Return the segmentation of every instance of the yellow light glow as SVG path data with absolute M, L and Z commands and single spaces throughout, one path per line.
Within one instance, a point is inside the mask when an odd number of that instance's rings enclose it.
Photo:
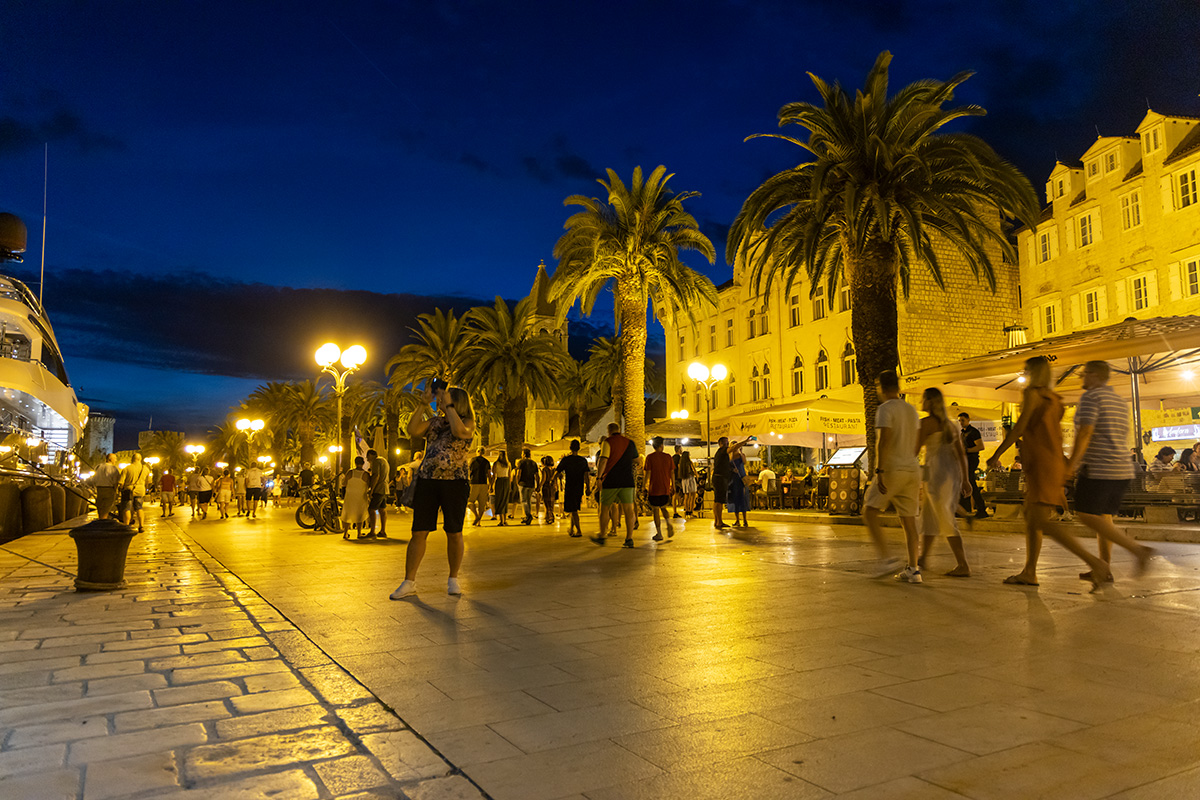
M 330 453 L 342 452 L 343 447 L 338 445 L 330 445 L 328 449 Z
M 215 463 L 215 465 L 218 469 L 223 469 L 227 467 L 228 466 L 227 462 L 219 461 Z
M 155 465 L 159 463 L 161 459 L 156 456 L 152 456 L 144 459 L 147 464 Z
M 328 457 L 323 455 L 318 458 L 319 463 L 324 464 L 328 462 Z
M 1185 380 L 1191 380 L 1195 377 L 1195 373 L 1191 369 L 1185 370 L 1182 374 L 1182 378 Z
M 367 353 L 364 347 L 360 345 L 353 345 L 341 353 L 341 362 L 344 367 L 348 369 L 354 369 L 363 364 L 367 359 Z
M 124 462 L 123 463 L 119 463 L 119 469 L 123 470 L 127 468 L 129 464 Z
M 326 343 L 319 348 L 315 354 L 316 363 L 324 367 L 329 367 L 339 359 L 342 354 L 340 349 L 335 343 Z
M 709 376 L 709 371 L 706 366 L 698 362 L 693 362 L 688 369 L 688 375 L 694 380 L 703 382 L 707 380 Z
M 25 440 L 26 445 L 31 447 L 36 446 L 40 444 L 41 440 L 35 437 L 30 437 Z

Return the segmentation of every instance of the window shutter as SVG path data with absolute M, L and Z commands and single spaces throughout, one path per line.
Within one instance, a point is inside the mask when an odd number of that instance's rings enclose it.
M 1058 233 L 1057 226 L 1056 226 L 1050 230 L 1050 255 L 1052 259 L 1057 257 L 1059 252 L 1058 245 Z
M 1102 214 L 1098 207 L 1091 215 L 1092 221 L 1092 239 L 1094 243 L 1101 240 L 1103 235 L 1101 222 Z
M 1128 316 L 1127 301 L 1127 282 L 1123 280 L 1118 283 L 1115 288 L 1115 297 L 1117 313 L 1119 321 L 1123 320 Z
M 1147 297 L 1148 305 L 1147 310 L 1153 310 L 1157 311 L 1157 307 L 1159 304 L 1159 300 L 1157 280 L 1157 276 L 1156 272 L 1152 271 L 1146 274 L 1147 280 Z
M 1102 286 L 1096 290 L 1097 294 L 1097 303 L 1099 314 L 1099 319 L 1102 320 L 1106 319 L 1109 315 L 1107 300 L 1107 294 L 1106 287 Z
M 1074 250 L 1077 244 L 1077 218 L 1073 217 L 1067 220 L 1066 231 L 1066 248 L 1068 252 Z
M 1082 327 L 1086 323 L 1081 314 L 1081 294 L 1073 294 L 1070 299 L 1070 307 L 1071 315 L 1070 326 L 1074 328 Z
M 1180 263 L 1176 262 L 1168 265 L 1167 269 L 1168 273 L 1169 291 L 1169 297 L 1171 301 L 1177 301 L 1182 299 L 1182 279 L 1180 267 Z
M 1171 178 L 1168 176 L 1161 178 L 1160 183 L 1161 198 L 1162 208 L 1164 212 L 1169 212 L 1175 209 L 1173 188 Z
M 1038 252 L 1037 248 L 1038 240 L 1038 233 L 1032 233 L 1029 237 L 1027 243 L 1027 262 L 1030 266 L 1038 263 Z

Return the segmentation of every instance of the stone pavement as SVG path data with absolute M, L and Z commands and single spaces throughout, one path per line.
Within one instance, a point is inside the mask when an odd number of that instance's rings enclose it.
M 1 546 L 0 559 L 0 797 L 13 800 L 139 798 L 397 798 L 460 800 L 481 797 L 480 791 L 258 595 L 180 533 L 177 526 L 154 520 L 130 549 L 126 590 L 77 594 L 71 586 L 76 560 L 73 541 L 61 530 L 35 534 Z
M 1081 567 L 1050 541 L 1044 547 L 1040 588 L 1002 586 L 1023 560 L 1021 537 L 968 532 L 965 539 L 975 578 L 940 578 L 951 561 L 943 543 L 922 587 L 868 579 L 872 551 L 859 527 L 764 522 L 725 537 L 704 521 L 677 524 L 674 542 L 653 546 L 645 518 L 634 551 L 569 539 L 558 525 L 470 528 L 461 599 L 445 595 L 444 539 L 432 536 L 416 599 L 388 601 L 403 572 L 403 541 L 359 542 L 297 529 L 290 509 L 272 509 L 258 520 L 190 521 L 186 510 L 145 537 L 129 593 L 76 596 L 63 575 L 0 552 L 1 727 L 0 797 L 152 797 L 179 784 L 215 787 L 183 797 L 335 797 L 380 780 L 374 796 L 488 796 L 501 800 L 641 798 L 1122 798 L 1200 797 L 1200 546 L 1167 543 L 1150 576 L 1135 581 L 1121 552 L 1116 586 L 1092 596 L 1075 576 Z M 68 570 L 73 546 L 61 534 L 41 534 L 4 546 Z M 197 686 L 223 687 L 230 696 L 186 696 Z M 409 518 L 392 514 L 391 533 L 402 538 Z M 228 663 L 176 661 L 225 652 Z M 277 698 L 293 711 L 258 706 L 258 698 Z M 199 717 L 166 718 L 184 705 Z M 136 793 L 129 776 L 152 783 Z M 143 733 L 156 713 L 163 727 Z
M 402 576 L 403 542 L 360 542 L 296 529 L 289 509 L 273 509 L 266 520 L 184 523 L 188 534 L 303 631 L 494 799 L 637 798 L 1105 798 L 1200 797 L 1200 546 L 1163 544 L 1173 561 L 1158 559 L 1147 578 L 1131 580 L 1128 555 L 1118 551 L 1118 584 L 1093 596 L 1076 576 L 1081 566 L 1050 541 L 1043 550 L 1040 588 L 1002 586 L 1023 560 L 1022 537 L 968 532 L 964 537 L 976 576 L 959 580 L 938 575 L 953 564 L 942 542 L 923 587 L 868 579 L 873 553 L 860 527 L 767 523 L 721 536 L 705 520 L 678 525 L 674 542 L 653 546 L 645 518 L 634 551 L 567 538 L 561 525 L 468 528 L 462 598 L 445 595 L 444 538 L 432 536 L 416 600 L 387 600 Z M 409 517 L 392 515 L 391 533 L 403 538 Z

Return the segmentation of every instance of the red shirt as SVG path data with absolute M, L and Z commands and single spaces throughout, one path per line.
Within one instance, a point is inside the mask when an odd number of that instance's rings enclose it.
M 647 477 L 647 492 L 649 496 L 662 496 L 671 495 L 673 491 L 674 465 L 672 457 L 665 452 L 655 451 L 648 455 L 645 460 L 645 469 Z
M 165 492 L 173 492 L 175 489 L 175 476 L 168 474 L 164 474 L 160 479 L 161 490 Z

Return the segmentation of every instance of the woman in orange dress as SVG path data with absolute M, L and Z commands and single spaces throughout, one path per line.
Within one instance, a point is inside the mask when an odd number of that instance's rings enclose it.
M 1066 465 L 1062 442 L 1061 421 L 1064 411 L 1062 398 L 1051 389 L 1053 379 L 1048 358 L 1037 356 L 1026 361 L 1024 374 L 1026 381 L 1021 413 L 1016 423 L 987 463 L 990 470 L 998 468 L 1000 455 L 1020 439 L 1020 455 L 1025 477 L 1024 512 L 1027 542 L 1026 563 L 1022 571 L 1005 579 L 1006 584 L 1038 586 L 1037 567 L 1043 532 L 1091 566 L 1090 579 L 1095 590 L 1110 576 L 1108 564 L 1085 550 L 1076 538 L 1050 518 L 1055 506 L 1066 507 L 1065 491 Z

